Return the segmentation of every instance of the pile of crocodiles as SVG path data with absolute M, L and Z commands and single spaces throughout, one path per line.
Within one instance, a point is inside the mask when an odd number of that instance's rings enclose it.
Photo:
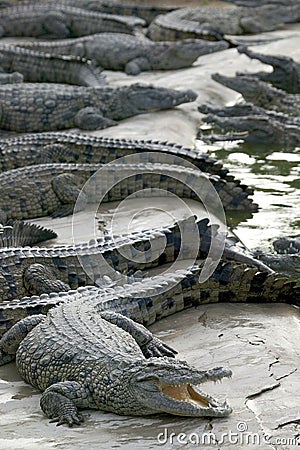
M 0 2 L 0 37 L 14 37 L 14 43 L 0 42 L 0 129 L 22 135 L 3 137 L 0 142 L 0 289 L 0 365 L 16 360 L 18 371 L 27 382 L 43 391 L 40 403 L 45 415 L 58 424 L 78 425 L 84 420 L 79 409 L 92 408 L 132 415 L 147 415 L 161 412 L 190 417 L 226 417 L 232 412 L 231 407 L 199 389 L 199 384 L 231 376 L 231 370 L 221 367 L 201 371 L 175 358 L 176 352 L 145 328 L 159 319 L 189 307 L 212 302 L 283 302 L 300 306 L 300 284 L 295 278 L 299 272 L 299 238 L 283 237 L 273 243 L 278 255 L 249 251 L 235 238 L 207 219 L 187 218 L 168 226 L 74 245 L 41 247 L 34 244 L 57 237 L 53 231 L 23 221 L 43 216 L 62 217 L 72 214 L 80 194 L 82 209 L 91 199 L 82 195 L 83 186 L 98 170 L 106 175 L 93 183 L 93 199 L 103 196 L 105 201 L 121 200 L 137 191 L 153 187 L 170 192 L 181 198 L 199 199 L 189 184 L 203 190 L 202 203 L 214 203 L 207 186 L 213 186 L 225 211 L 241 211 L 250 215 L 258 209 L 251 197 L 253 190 L 232 176 L 217 160 L 180 145 L 157 141 L 113 139 L 62 131 L 70 129 L 95 130 L 115 125 L 122 119 L 150 111 L 170 108 L 196 100 L 198 94 L 188 89 L 183 91 L 138 83 L 115 88 L 108 85 L 102 69 L 121 70 L 132 76 L 146 70 L 169 70 L 189 67 L 202 55 L 239 45 L 230 35 L 272 30 L 283 22 L 300 20 L 299 2 L 291 0 L 235 1 L 236 5 L 192 8 L 156 7 L 112 0 L 64 0 L 60 3 L 4 0 Z M 299 140 L 299 65 L 287 58 L 265 56 L 238 46 L 239 52 L 273 65 L 273 74 L 239 75 L 233 78 L 215 74 L 214 79 L 241 92 L 248 103 L 229 108 L 199 107 L 207 120 L 228 129 L 248 132 L 247 139 L 274 140 L 284 146 L 295 146 Z M 195 255 L 195 263 L 182 270 L 167 269 L 176 259 L 189 260 Z M 215 262 L 215 269 L 208 279 L 200 281 L 208 258 Z M 135 162 L 118 164 L 117 158 L 135 155 Z M 220 260 L 214 261 L 210 248 L 221 248 Z M 123 179 L 107 192 L 108 188 L 121 172 Z M 150 276 L 148 270 L 158 267 L 163 274 Z M 189 238 L 187 242 L 182 237 L 183 229 Z
M 213 123 L 216 130 L 222 130 L 221 134 L 204 135 L 200 130 L 199 135 L 202 139 L 211 141 L 243 139 L 248 143 L 277 145 L 284 149 L 292 149 L 300 145 L 300 121 L 299 117 L 300 111 L 300 64 L 285 56 L 279 56 L 267 55 L 252 51 L 245 47 L 238 47 L 239 52 L 273 67 L 273 72 L 260 72 L 253 74 L 237 73 L 236 77 L 229 77 L 219 74 L 213 74 L 212 78 L 223 85 L 240 93 L 246 102 L 237 104 L 233 106 L 220 108 L 206 105 L 201 105 L 198 110 L 205 115 L 204 120 L 208 123 Z

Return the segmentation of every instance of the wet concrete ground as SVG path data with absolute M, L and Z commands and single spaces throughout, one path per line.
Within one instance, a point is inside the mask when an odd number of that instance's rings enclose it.
M 123 417 L 99 411 L 84 411 L 85 423 L 81 426 L 70 429 L 53 425 L 43 415 L 39 407 L 40 394 L 21 380 L 13 364 L 0 368 L 0 450 L 41 449 L 59 449 L 68 450 L 120 448 L 125 449 L 170 448 L 248 449 L 278 449 L 287 450 L 298 448 L 296 440 L 300 435 L 299 382 L 299 331 L 299 310 L 292 306 L 280 304 L 266 305 L 215 304 L 202 306 L 195 310 L 186 311 L 165 319 L 151 327 L 152 331 L 179 351 L 179 357 L 202 369 L 223 365 L 233 370 L 233 377 L 220 384 L 207 384 L 204 389 L 221 399 L 227 399 L 233 409 L 232 415 L 225 419 L 188 419 L 168 416 L 138 417 Z M 144 73 L 137 77 L 139 81 L 148 82 L 179 88 L 194 88 L 199 94 L 198 103 L 207 102 L 220 105 L 235 101 L 238 95 L 210 80 L 210 74 L 217 71 L 231 75 L 237 70 L 255 71 L 264 67 L 256 61 L 250 61 L 243 55 L 238 56 L 234 48 L 223 52 L 201 57 L 192 68 L 173 72 Z M 169 111 L 143 115 L 123 121 L 116 127 L 93 133 L 104 136 L 157 139 L 174 141 L 187 145 L 194 145 L 196 133 L 201 120 L 196 102 Z M 266 38 L 285 38 L 259 47 L 259 51 L 287 54 L 300 60 L 300 30 L 298 26 L 291 26 L 284 30 L 265 34 Z M 124 74 L 108 72 L 108 78 L 114 86 L 137 80 Z M 64 239 L 68 240 L 69 221 L 61 218 L 59 222 L 48 220 L 42 222 L 55 229 L 55 223 L 65 228 Z M 295 211 L 291 210 L 289 214 L 292 218 Z

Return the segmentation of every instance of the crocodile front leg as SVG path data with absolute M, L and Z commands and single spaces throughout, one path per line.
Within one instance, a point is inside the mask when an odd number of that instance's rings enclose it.
M 11 327 L 10 330 L 5 333 L 0 340 L 0 366 L 8 363 L 14 360 L 16 355 L 17 350 L 21 342 L 33 328 L 41 322 L 45 317 L 44 315 L 40 314 L 27 317 L 21 320 Z
M 77 405 L 84 408 L 91 407 L 87 399 L 87 393 L 83 386 L 79 383 L 74 381 L 65 381 L 63 382 L 55 383 L 46 389 L 42 395 L 40 402 L 41 409 L 47 417 L 51 419 L 50 423 L 57 422 L 57 426 L 67 423 L 70 428 L 75 424 L 79 424 L 84 421 L 82 415 L 78 412 Z
M 77 200 L 80 193 L 80 204 L 81 205 L 77 204 L 77 211 L 84 208 L 86 204 L 86 196 L 81 192 L 83 183 L 79 178 L 72 174 L 61 174 L 52 179 L 52 187 L 55 193 L 63 205 L 57 210 L 52 213 L 52 218 L 63 217 L 73 214 L 74 206 Z
M 132 60 L 127 63 L 125 67 L 125 71 L 127 75 L 137 75 L 142 71 L 146 71 L 151 69 L 149 62 L 146 58 L 137 58 Z
M 92 107 L 87 107 L 82 109 L 76 114 L 75 119 L 75 123 L 78 128 L 85 130 L 92 130 L 103 129 L 112 126 L 117 125 L 117 122 L 108 118 L 104 117 L 100 110 L 96 108 Z
M 178 352 L 157 338 L 148 330 L 142 325 L 137 323 L 121 314 L 113 312 L 107 311 L 101 313 L 101 317 L 109 322 L 114 324 L 118 326 L 130 334 L 135 340 L 141 349 L 143 353 L 146 358 L 155 357 L 165 357 L 163 356 L 174 357 Z

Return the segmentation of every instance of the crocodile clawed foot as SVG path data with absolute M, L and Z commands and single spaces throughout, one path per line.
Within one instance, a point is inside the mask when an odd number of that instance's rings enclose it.
M 178 352 L 174 349 L 161 341 L 157 338 L 153 337 L 153 339 L 149 342 L 140 347 L 143 353 L 146 358 L 157 357 L 162 357 L 166 356 L 175 358 L 175 356 Z
M 70 427 L 73 427 L 73 425 L 80 425 L 83 421 L 84 423 L 84 419 L 82 415 L 78 413 L 71 413 L 67 414 L 63 414 L 59 417 L 54 418 L 49 421 L 49 423 L 56 423 L 56 426 L 60 426 L 61 425 L 66 424 Z

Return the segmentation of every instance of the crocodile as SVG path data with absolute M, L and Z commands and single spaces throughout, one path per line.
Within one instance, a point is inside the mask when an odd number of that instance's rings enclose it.
M 44 53 L 12 45 L 5 44 L 0 44 L 0 67 L 2 71 L 17 73 L 19 74 L 19 81 L 14 82 L 40 82 L 63 83 L 87 86 L 97 86 L 106 84 L 105 78 L 100 68 L 89 61 L 79 57 L 71 56 L 61 56 L 53 54 Z M 13 74 L 8 73 L 11 79 Z M 13 82 L 8 79 L 7 83 Z M 5 76 L 1 72 L 1 77 Z
M 230 237 L 225 237 L 216 225 L 208 225 L 208 218 L 196 221 L 194 217 L 190 217 L 167 227 L 147 230 L 125 236 L 119 236 L 100 238 L 85 244 L 81 243 L 75 245 L 48 247 L 0 249 L 0 277 L 1 307 L 3 302 L 29 295 L 39 295 L 45 293 L 62 292 L 88 285 L 101 285 L 101 279 L 105 276 L 109 276 L 116 271 L 126 276 L 138 271 L 153 268 L 164 264 L 173 263 L 175 259 L 188 260 L 207 257 L 213 244 L 213 254 L 219 253 L 220 257 L 237 262 L 254 268 L 268 274 L 273 274 L 273 270 L 257 259 L 235 240 Z M 184 245 L 184 249 L 181 248 L 181 241 Z M 125 282 L 122 277 L 119 282 Z M 197 239 L 200 243 L 197 248 Z
M 51 132 L 45 132 L 43 133 L 27 133 L 21 136 L 8 137 L 0 139 L 0 172 L 35 164 L 56 163 L 98 163 L 105 164 L 121 157 L 137 153 L 147 153 L 149 157 L 150 152 L 154 152 L 167 155 L 168 160 L 173 156 L 173 163 L 176 164 L 176 156 L 189 162 L 202 171 L 217 175 L 229 181 L 233 181 L 234 177 L 222 165 L 218 160 L 187 147 L 174 143 L 170 143 L 165 141 L 143 140 L 109 138 L 90 135 L 81 133 Z M 239 180 L 235 180 L 236 184 L 243 188 L 249 194 L 253 194 L 253 190 L 243 185 L 239 184 Z
M 270 110 L 257 106 L 251 103 L 246 102 L 244 103 L 237 103 L 231 106 L 220 107 L 203 104 L 198 106 L 198 110 L 203 114 L 210 114 L 225 118 L 232 117 L 257 116 L 266 116 L 272 120 L 280 122 L 286 125 L 300 126 L 300 117 L 292 117 L 288 115 L 283 113 Z
M 61 217 L 72 214 L 76 202 L 80 194 L 83 210 L 86 202 L 94 203 L 103 196 L 103 201 L 116 201 L 126 197 L 130 194 L 149 187 L 169 191 L 180 197 L 192 198 L 200 201 L 198 194 L 191 189 L 203 187 L 203 201 L 214 201 L 211 197 L 217 193 L 226 211 L 238 210 L 250 212 L 256 211 L 257 207 L 248 196 L 247 192 L 233 182 L 227 181 L 216 175 L 208 175 L 194 168 L 180 166 L 178 162 L 172 166 L 168 158 L 168 163 L 154 162 L 143 162 L 144 157 L 143 153 L 134 155 L 134 163 L 123 163 L 113 162 L 109 164 L 45 164 L 14 169 L 0 174 L 1 195 L 0 204 L 0 218 L 3 224 L 10 219 L 27 219 L 45 216 L 50 214 L 54 217 Z M 84 185 L 95 174 L 93 180 L 95 192 L 81 192 Z
M 300 270 L 300 237 L 287 237 L 283 236 L 273 241 L 273 246 L 276 253 L 271 253 L 263 252 L 259 250 L 252 252 L 253 257 L 258 259 L 266 264 L 271 268 L 276 271 L 286 275 L 295 277 L 299 278 Z
M 130 295 L 136 304 L 147 304 L 145 297 L 139 300 L 133 297 L 140 294 L 141 283 L 134 283 L 124 288 L 118 289 L 112 294 L 105 294 L 99 290 L 90 289 L 66 294 L 71 297 L 50 311 L 47 315 L 35 315 L 18 322 L 0 341 L 0 364 L 4 364 L 16 357 L 16 365 L 21 376 L 29 383 L 43 391 L 40 402 L 41 409 L 50 420 L 58 424 L 78 425 L 84 420 L 79 410 L 89 408 L 112 412 L 122 415 L 146 415 L 164 413 L 194 417 L 227 417 L 232 411 L 226 401 L 222 403 L 198 389 L 198 384 L 210 381 L 216 381 L 232 375 L 231 370 L 221 367 L 205 370 L 197 370 L 185 362 L 173 358 L 177 352 L 154 336 L 142 325 L 137 323 L 127 316 L 114 311 L 114 306 L 131 309 Z M 162 282 L 166 283 L 162 276 L 152 279 L 150 285 L 145 284 L 144 292 L 161 308 L 164 299 L 157 301 L 155 291 L 159 291 Z M 149 305 L 149 312 L 155 314 L 153 306 Z M 112 308 L 106 308 L 109 302 Z
M 292 149 L 299 145 L 300 141 L 300 132 L 299 125 L 290 125 L 273 119 L 266 115 L 233 116 L 225 117 L 212 114 L 207 114 L 204 119 L 205 122 L 213 124 L 213 127 L 221 130 L 221 134 L 217 134 L 213 133 L 212 135 L 203 134 L 201 127 L 198 133 L 198 137 L 205 141 L 219 141 L 241 139 L 250 144 L 260 145 L 264 146 L 269 145 L 277 146 L 284 150 Z
M 63 54 L 72 55 L 91 60 L 105 69 L 118 70 L 123 70 L 129 75 L 138 75 L 141 71 L 154 70 L 170 70 L 183 68 L 191 66 L 196 59 L 202 55 L 222 50 L 228 48 L 229 44 L 224 41 L 211 42 L 199 39 L 187 39 L 176 42 L 154 42 L 145 37 L 137 36 L 121 33 L 101 33 L 73 39 L 68 39 L 57 41 L 35 41 L 28 43 L 22 42 L 18 45 L 35 50 L 57 54 Z
M 131 34 L 140 29 L 145 25 L 145 21 L 139 17 L 107 14 L 64 5 L 59 2 L 54 3 L 42 3 L 33 2 L 29 3 L 21 3 L 15 6 L 0 9 L 0 36 L 3 37 L 27 36 L 49 38 L 58 38 L 77 37 L 102 32 L 121 32 Z
M 71 426 L 82 422 L 83 418 L 78 409 L 91 408 L 129 415 L 145 415 L 162 412 L 186 416 L 208 416 L 225 417 L 232 412 L 227 403 L 222 404 L 204 392 L 197 393 L 197 383 L 231 376 L 230 370 L 219 367 L 202 372 L 197 372 L 185 363 L 172 359 L 176 352 L 153 336 L 140 323 L 148 325 L 163 317 L 186 308 L 208 302 L 225 301 L 279 301 L 299 303 L 299 286 L 285 278 L 227 261 L 221 261 L 212 277 L 204 283 L 199 283 L 200 266 L 195 265 L 189 269 L 107 289 L 92 287 L 81 288 L 75 291 L 61 292 L 8 302 L 2 305 L 0 311 L 2 321 L 10 322 L 10 330 L 0 339 L 0 365 L 14 360 L 21 375 L 29 383 L 43 392 L 40 402 L 41 407 L 46 416 L 59 425 L 65 423 Z M 13 326 L 17 315 L 25 317 Z M 42 313 L 48 312 L 46 318 Z
M 56 238 L 57 234 L 53 231 L 37 225 L 20 221 L 8 221 L 7 226 L 0 225 L 0 248 L 16 247 L 27 246 L 33 246 L 41 242 Z
M 273 242 L 274 249 L 277 253 L 282 254 L 300 254 L 300 237 L 298 236 L 288 237 L 284 236 L 279 238 L 274 241 Z
M 296 62 L 291 58 L 286 56 L 270 55 L 259 53 L 251 50 L 246 47 L 238 47 L 239 53 L 247 55 L 250 59 L 257 59 L 265 64 L 271 65 L 273 68 L 273 72 L 257 72 L 250 75 L 256 77 L 263 81 L 271 83 L 272 85 L 289 93 L 295 94 L 300 93 L 300 64 Z M 245 74 L 237 72 L 237 75 L 249 75 L 249 73 Z
M 282 254 L 277 254 L 262 252 L 261 250 L 257 250 L 252 253 L 254 258 L 258 259 L 278 273 L 291 277 L 298 278 L 299 280 L 300 270 L 300 253 L 288 254 L 290 253 Z
M 63 0 L 59 3 L 69 6 L 91 10 L 109 14 L 133 16 L 136 16 L 144 19 L 147 24 L 151 23 L 154 18 L 158 15 L 167 13 L 176 8 L 171 6 L 163 5 L 141 4 L 129 1 L 123 2 L 125 1 L 120 2 L 116 0 Z M 21 3 L 22 4 L 27 2 L 19 0 L 4 0 L 0 2 L 0 7 L 2 8 L 10 6 L 14 6 Z M 50 1 L 46 2 L 50 4 Z
M 157 110 L 171 108 L 186 102 L 194 101 L 198 95 L 191 90 L 182 91 L 138 83 L 117 88 L 103 86 L 97 87 L 74 86 L 51 83 L 20 83 L 0 87 L 1 112 L 0 117 L 0 128 L 10 131 L 20 132 L 47 131 L 65 129 L 75 127 L 88 130 L 102 129 L 117 124 L 117 121 L 139 114 Z
M 242 76 L 230 77 L 216 73 L 211 75 L 214 80 L 229 88 L 241 93 L 243 97 L 247 102 L 251 102 L 266 109 L 275 110 L 275 111 L 284 113 L 291 116 L 300 116 L 300 94 L 289 94 L 284 91 L 271 86 L 266 82 L 262 81 L 257 78 L 249 76 Z
M 225 0 L 228 2 L 236 4 L 239 6 L 255 7 L 263 5 L 277 5 L 289 7 L 289 6 L 296 5 L 298 4 L 298 0 Z
M 181 8 L 162 15 L 158 15 L 152 22 L 148 28 L 147 32 L 147 36 L 154 40 L 174 40 L 186 38 L 200 38 L 216 40 L 224 39 L 224 35 L 238 35 L 246 33 L 257 33 L 274 30 L 283 23 L 296 21 L 300 14 L 300 7 L 299 2 L 287 8 L 281 5 L 270 5 L 258 6 L 254 8 L 240 7 L 232 5 L 212 6 L 207 6 L 192 8 Z M 234 44 L 234 42 L 228 38 L 230 43 Z

